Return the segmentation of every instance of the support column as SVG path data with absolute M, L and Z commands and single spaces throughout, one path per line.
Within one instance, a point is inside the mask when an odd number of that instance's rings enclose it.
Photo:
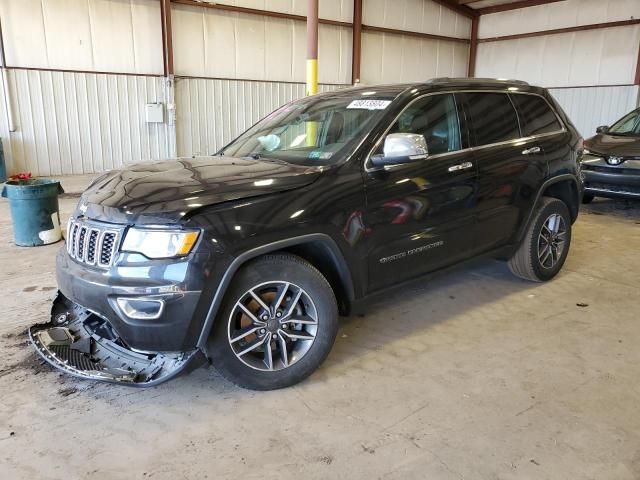
M 167 114 L 166 125 L 166 149 L 167 155 L 171 158 L 177 158 L 177 144 L 175 92 L 174 69 L 172 41 L 171 4 L 171 0 L 160 0 L 161 12 L 162 40 L 162 45 L 164 68 L 164 76 L 165 98 Z
M 306 96 L 317 94 L 318 74 L 317 62 L 318 56 L 318 20 L 319 0 L 307 0 L 307 55 L 306 68 Z
M 353 36 L 352 43 L 352 84 L 354 85 L 360 83 L 361 54 L 362 28 L 362 0 L 354 0 L 353 13 L 353 21 L 352 32 Z
M 306 73 L 306 96 L 311 96 L 317 94 L 318 82 L 318 68 L 317 64 L 318 54 L 318 20 L 319 0 L 307 0 L 307 50 Z M 306 123 L 306 146 L 315 146 L 317 142 L 317 122 L 310 121 Z
M 474 77 L 475 75 L 477 54 L 478 38 L 478 31 L 480 16 L 477 16 L 472 18 L 471 34 L 470 43 L 469 59 L 468 70 L 468 77 Z

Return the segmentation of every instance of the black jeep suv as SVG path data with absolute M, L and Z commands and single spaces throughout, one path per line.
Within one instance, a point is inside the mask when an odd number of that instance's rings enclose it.
M 361 310 L 367 297 L 389 287 L 484 253 L 507 261 L 515 275 L 535 281 L 549 280 L 559 272 L 569 251 L 572 223 L 576 220 L 583 191 L 579 173 L 583 143 L 572 124 L 547 91 L 522 82 L 473 79 L 438 79 L 418 84 L 350 88 L 293 101 L 272 113 L 213 156 L 141 164 L 100 176 L 83 195 L 68 225 L 67 244 L 57 255 L 58 296 L 54 302 L 50 322 L 30 328 L 30 339 L 39 353 L 52 365 L 77 376 L 135 385 L 155 385 L 208 361 L 231 381 L 251 389 L 273 389 L 292 385 L 310 375 L 326 359 L 338 331 L 338 315 Z

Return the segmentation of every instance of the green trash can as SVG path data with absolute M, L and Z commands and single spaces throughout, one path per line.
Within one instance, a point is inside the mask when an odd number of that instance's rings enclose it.
M 11 180 L 6 183 L 2 191 L 2 197 L 8 198 L 10 207 L 13 226 L 15 243 L 20 246 L 35 246 L 55 243 L 62 239 L 62 233 L 60 225 L 58 195 L 64 192 L 59 182 L 51 179 L 36 178 L 24 180 Z

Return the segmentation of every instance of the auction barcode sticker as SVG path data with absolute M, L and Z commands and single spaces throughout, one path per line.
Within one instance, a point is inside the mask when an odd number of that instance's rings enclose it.
M 354 100 L 346 107 L 349 109 L 357 109 L 380 110 L 384 110 L 391 102 L 391 100 L 363 99 Z

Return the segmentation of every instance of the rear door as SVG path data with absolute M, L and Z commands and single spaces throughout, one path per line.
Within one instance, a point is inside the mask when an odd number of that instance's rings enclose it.
M 551 170 L 556 162 L 563 164 L 572 155 L 570 138 L 571 134 L 563 125 L 548 101 L 543 97 L 537 94 L 511 93 L 510 96 L 518 111 L 523 137 L 534 137 L 544 153 L 547 164 Z
M 525 206 L 537 192 L 531 186 L 545 176 L 546 168 L 544 153 L 538 139 L 534 137 L 524 138 L 521 132 L 520 121 L 510 96 L 505 92 L 467 92 L 455 94 L 463 106 L 468 124 L 478 170 L 477 216 L 478 220 L 473 249 L 477 252 L 486 251 L 508 243 L 514 236 L 522 219 Z

